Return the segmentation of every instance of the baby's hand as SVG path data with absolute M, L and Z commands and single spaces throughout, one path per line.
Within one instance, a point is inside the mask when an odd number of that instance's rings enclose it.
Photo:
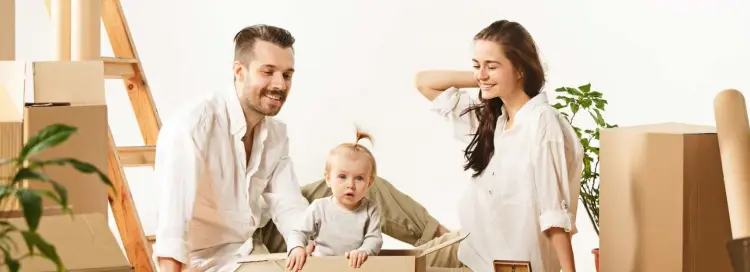
M 301 271 L 305 263 L 307 255 L 305 248 L 301 247 L 295 247 L 290 253 L 287 259 L 286 267 L 288 271 Z
M 358 250 L 351 250 L 353 251 L 346 252 L 345 257 L 350 260 L 349 261 L 350 265 L 355 268 L 360 268 L 363 263 L 367 260 L 368 255 L 366 252 Z

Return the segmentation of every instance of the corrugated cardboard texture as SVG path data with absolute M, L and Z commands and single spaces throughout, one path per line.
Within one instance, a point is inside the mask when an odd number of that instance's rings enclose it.
M 89 272 L 96 271 L 119 272 L 132 271 L 132 267 L 127 260 L 109 228 L 107 220 L 103 214 L 76 214 L 72 220 L 69 215 L 47 216 L 42 217 L 38 231 L 44 239 L 56 247 L 57 252 L 68 271 L 84 271 Z M 46 259 L 38 257 L 22 260 L 21 271 L 51 272 L 56 270 L 54 264 Z M 17 254 L 26 254 L 22 238 L 16 232 L 11 235 L 19 246 Z M 15 225 L 23 228 L 26 224 L 22 217 L 7 220 Z M 7 271 L 3 265 L 1 271 Z
M 57 158 L 73 158 L 90 163 L 106 173 L 108 169 L 108 135 L 107 108 L 103 105 L 74 105 L 72 106 L 29 107 L 25 108 L 25 138 L 34 135 L 46 126 L 57 123 L 69 125 L 78 128 L 78 133 L 71 136 L 67 141 L 56 147 L 46 150 L 33 159 L 42 160 Z M 45 168 L 45 173 L 51 178 L 67 188 L 69 197 L 69 202 L 75 213 L 99 213 L 107 215 L 108 211 L 108 203 L 107 186 L 94 174 L 83 174 L 70 167 L 49 166 Z M 30 183 L 29 188 L 52 188 L 45 184 Z M 46 201 L 45 206 L 56 205 L 51 201 Z
M 15 20 L 15 0 L 0 0 L 0 60 L 15 60 L 15 31 L 16 27 Z
M 23 124 L 19 121 L 0 121 L 0 160 L 14 158 L 18 156 L 23 146 Z M 2 164 L 0 167 L 0 184 L 7 185 L 16 173 L 16 169 L 13 164 Z M 17 209 L 18 204 L 15 198 L 11 197 L 0 202 L 0 211 L 5 211 Z
M 445 271 L 447 270 L 438 270 L 428 269 L 426 265 L 426 261 L 424 257 L 438 249 L 463 241 L 470 233 L 463 233 L 460 237 L 445 242 L 428 249 L 421 250 L 415 249 L 393 250 L 382 250 L 378 256 L 369 257 L 365 263 L 359 268 L 352 268 L 349 264 L 349 260 L 342 256 L 309 257 L 306 261 L 303 270 L 306 272 L 326 272 L 330 271 L 355 272 L 412 272 Z M 251 255 L 240 261 L 241 265 L 236 271 L 239 272 L 254 272 L 258 271 L 271 272 L 281 272 L 285 271 L 286 254 Z M 448 271 L 454 272 L 463 270 L 449 270 Z
M 18 103 L 22 100 L 21 94 L 15 93 L 11 93 L 0 80 L 0 161 L 17 157 L 21 150 L 23 145 L 23 125 Z M 14 175 L 16 170 L 12 164 L 0 164 L 0 184 L 9 184 L 10 180 Z M 10 197 L 0 203 L 0 211 L 14 210 L 18 207 L 18 203 L 14 197 Z M 18 98 L 13 96 L 18 94 Z M 3 69 L 0 69 L 1 74 Z
M 714 272 L 731 271 L 725 244 L 731 236 L 717 137 L 714 128 L 673 123 L 606 129 L 601 132 L 600 171 L 600 265 L 601 271 L 614 272 L 620 271 L 659 272 L 667 271 Z

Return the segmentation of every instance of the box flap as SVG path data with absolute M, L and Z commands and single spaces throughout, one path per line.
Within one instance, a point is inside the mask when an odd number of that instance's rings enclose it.
M 272 254 L 256 254 L 242 257 L 238 261 L 238 263 L 248 263 L 270 261 L 283 260 L 287 258 L 287 253 L 274 253 Z M 430 254 L 436 251 L 456 243 L 463 241 L 470 233 L 466 232 L 461 232 L 459 237 L 445 241 L 444 242 L 429 248 L 423 250 L 418 253 L 414 258 L 420 258 Z
M 275 253 L 271 254 L 257 254 L 246 256 L 243 257 L 238 260 L 238 263 L 243 263 L 262 262 L 266 261 L 285 260 L 287 257 L 287 253 Z
M 132 267 L 127 260 L 109 228 L 105 215 L 100 214 L 76 214 L 73 218 L 69 215 L 43 216 L 38 231 L 42 237 L 55 247 L 57 252 L 68 271 L 131 271 Z M 56 271 L 54 264 L 48 260 L 41 257 L 25 258 L 21 263 L 23 271 Z M 17 256 L 26 253 L 26 248 L 20 235 L 14 232 L 12 236 L 19 246 L 16 252 Z M 24 218 L 13 218 L 7 220 L 19 227 L 25 226 Z
M 418 258 L 423 257 L 434 252 L 438 250 L 459 242 L 463 241 L 470 233 L 466 232 L 462 232 L 460 236 L 453 239 L 448 240 L 444 242 L 424 250 L 418 255 L 416 257 Z
M 712 134 L 716 133 L 715 127 L 672 122 L 660 123 L 643 125 L 627 126 L 605 129 L 603 130 L 616 131 L 630 131 L 638 133 L 647 133 L 670 134 Z

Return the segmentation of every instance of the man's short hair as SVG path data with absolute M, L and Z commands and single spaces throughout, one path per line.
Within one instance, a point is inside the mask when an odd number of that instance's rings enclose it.
M 283 48 L 293 48 L 296 39 L 285 29 L 278 27 L 262 24 L 257 24 L 243 28 L 234 36 L 235 49 L 234 60 L 239 61 L 244 65 L 248 65 L 252 57 L 252 51 L 255 44 L 258 40 L 269 42 Z

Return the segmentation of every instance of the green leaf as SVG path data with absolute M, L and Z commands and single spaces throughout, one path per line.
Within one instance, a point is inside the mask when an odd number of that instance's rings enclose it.
M 592 98 L 598 98 L 602 97 L 602 93 L 596 91 L 592 91 L 588 93 L 588 96 Z
M 584 93 L 589 93 L 590 91 L 591 84 L 589 83 L 589 84 L 584 85 L 577 87 Z
M 101 171 L 95 166 L 89 163 L 83 162 L 79 160 L 72 158 L 60 158 L 44 161 L 39 161 L 33 162 L 30 168 L 34 168 L 49 165 L 68 165 L 73 167 L 80 172 L 89 174 L 93 173 L 97 174 L 102 181 L 106 184 L 111 187 L 113 186 L 109 178 Z
M 578 90 L 574 88 L 566 87 L 565 89 L 568 94 L 575 96 L 583 96 L 583 93 L 582 93 Z
M 2 221 L 2 230 L 0 230 L 0 248 L 6 249 L 9 250 L 14 250 L 18 248 L 18 246 L 12 238 L 8 236 L 8 233 L 18 231 L 18 229 L 12 224 L 6 221 Z
M 19 261 L 12 258 L 11 253 L 9 250 L 3 248 L 2 250 L 4 257 L 4 264 L 9 268 L 7 269 L 11 272 L 16 272 L 20 271 L 20 265 Z
M 24 216 L 29 227 L 29 230 L 34 231 L 36 230 L 39 224 L 42 213 L 42 198 L 34 192 L 24 188 L 17 191 L 16 195 L 19 200 L 23 210 Z
M 588 99 L 585 99 L 581 101 L 581 106 L 584 108 L 589 108 L 592 104 L 593 103 L 592 100 Z
M 4 199 L 9 196 L 12 195 L 13 191 L 12 187 L 11 187 L 8 185 L 0 185 L 0 200 L 3 199 Z
M 68 204 L 68 193 L 66 188 L 58 183 L 53 181 L 51 181 L 53 188 L 59 197 L 59 199 L 56 199 L 57 203 L 60 204 L 62 212 L 65 213 L 69 213 L 71 212 Z
M 562 93 L 566 92 L 566 88 L 565 87 L 562 87 L 555 89 L 555 92 L 559 92 Z
M 53 124 L 44 128 L 30 139 L 27 142 L 23 149 L 17 161 L 22 162 L 30 157 L 40 153 L 48 148 L 56 146 L 67 140 L 71 135 L 77 132 L 77 128 L 62 124 Z
M 553 104 L 552 107 L 559 110 L 560 109 L 564 108 L 564 105 L 563 105 L 559 103 L 555 103 L 557 104 Z
M 58 271 L 65 271 L 64 267 L 57 252 L 55 247 L 43 239 L 38 233 L 30 231 L 21 231 L 24 238 L 29 245 L 32 245 L 38 249 L 42 256 L 53 262 L 56 266 Z
M 51 191 L 47 190 L 32 190 L 34 193 L 41 197 L 42 196 L 46 196 L 49 198 L 53 199 L 56 203 L 62 205 L 60 206 L 64 207 L 66 206 L 61 204 L 63 204 L 62 201 L 59 196 Z
M 35 171 L 30 168 L 23 168 L 19 170 L 18 171 L 12 181 L 14 184 L 21 181 L 26 180 L 33 180 L 46 181 L 44 182 L 51 180 L 47 176 L 39 172 Z
M 581 138 L 580 141 L 583 147 L 584 147 L 588 148 L 590 145 L 589 140 L 585 138 Z
M 51 184 L 57 195 L 55 195 L 48 191 L 40 191 L 42 195 L 46 195 L 55 200 L 61 207 L 62 211 L 66 213 L 70 211 L 68 205 L 68 193 L 66 188 L 42 173 L 35 171 L 30 168 L 22 168 L 17 174 L 13 181 L 15 183 L 19 182 L 23 180 L 36 180 Z
M 579 105 L 577 104 L 570 104 L 570 109 L 573 114 L 577 113 L 579 110 Z
M 604 110 L 606 103 L 606 101 L 600 100 L 596 100 L 595 105 L 596 108 L 602 110 Z

